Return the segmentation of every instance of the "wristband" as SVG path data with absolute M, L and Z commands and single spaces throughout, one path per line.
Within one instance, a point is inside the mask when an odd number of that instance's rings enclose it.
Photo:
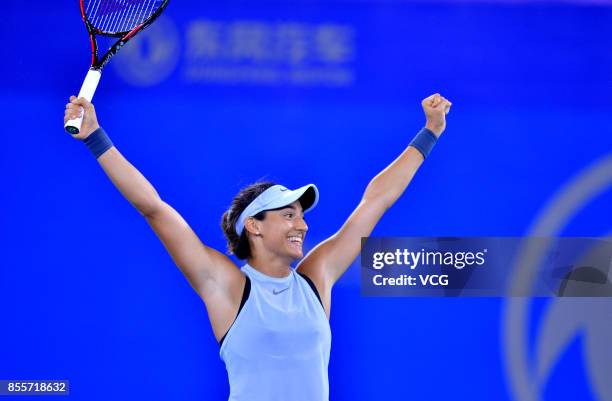
M 415 147 L 423 156 L 425 160 L 436 143 L 438 139 L 432 131 L 426 128 L 422 128 L 419 132 L 410 143 L 409 145 Z
M 85 144 L 96 158 L 98 158 L 109 149 L 114 145 L 104 130 L 100 127 L 97 129 L 84 140 Z

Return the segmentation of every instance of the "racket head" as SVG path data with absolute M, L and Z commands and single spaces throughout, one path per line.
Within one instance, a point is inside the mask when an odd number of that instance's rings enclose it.
M 168 5 L 170 0 L 79 0 L 81 15 L 90 36 L 91 54 L 91 68 L 101 71 L 108 62 L 129 39 L 155 21 Z M 98 55 L 98 44 L 96 38 L 100 36 L 119 39 L 100 57 Z
M 168 5 L 169 0 L 79 0 L 80 4 L 81 15 L 86 26 L 89 32 L 97 35 L 121 38 L 131 34 L 133 36 L 135 32 L 142 29 L 155 20 Z

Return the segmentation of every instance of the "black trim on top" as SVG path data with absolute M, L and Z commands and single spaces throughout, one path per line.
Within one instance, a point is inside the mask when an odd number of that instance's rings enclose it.
M 316 287 L 310 278 L 309 278 L 305 275 L 299 272 L 297 273 L 301 276 L 302 276 L 309 285 L 314 292 L 321 305 L 323 308 L 324 309 L 321 298 L 316 288 Z
M 251 282 L 248 276 L 249 275 L 244 274 L 246 279 L 242 297 L 241 301 L 236 317 L 230 326 L 230 327 L 219 342 L 219 345 L 222 346 L 223 342 L 229 331 L 233 325 L 243 307 L 247 300 L 250 294 L 251 286 Z

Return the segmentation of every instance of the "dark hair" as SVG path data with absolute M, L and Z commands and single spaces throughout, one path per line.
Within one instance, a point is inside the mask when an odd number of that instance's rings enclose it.
M 248 240 L 246 227 L 240 236 L 236 233 L 235 226 L 240 215 L 254 199 L 266 190 L 276 184 L 273 182 L 265 181 L 267 182 L 258 182 L 250 185 L 242 189 L 234 198 L 228 210 L 222 215 L 221 226 L 227 241 L 228 252 L 234 255 L 241 260 L 248 259 L 251 255 L 251 251 Z M 264 220 L 266 211 L 264 211 L 252 216 L 258 220 Z

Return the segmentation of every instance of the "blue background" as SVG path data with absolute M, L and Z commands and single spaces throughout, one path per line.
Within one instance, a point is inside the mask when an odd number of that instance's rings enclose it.
M 166 12 L 184 46 L 186 27 L 195 19 L 219 21 L 254 20 L 270 24 L 287 20 L 312 25 L 328 23 L 351 27 L 354 57 L 345 64 L 355 78 L 347 85 L 235 82 L 190 82 L 180 74 L 186 58 L 183 45 L 175 69 L 156 85 L 134 86 L 120 74 L 121 52 L 106 70 L 94 100 L 100 121 L 120 151 L 153 183 L 162 197 L 183 215 L 205 243 L 223 251 L 225 244 L 219 224 L 221 215 L 239 188 L 264 177 L 293 187 L 314 181 L 322 192 L 319 206 L 306 217 L 310 228 L 306 243 L 308 249 L 335 232 L 358 203 L 368 181 L 398 155 L 424 123 L 419 101 L 437 91 L 453 101 L 446 132 L 403 196 L 383 218 L 373 233 L 379 236 L 525 236 L 544 207 L 577 174 L 612 151 L 612 4 L 536 2 L 504 3 L 368 1 L 227 1 L 208 4 L 191 0 L 174 0 Z M 6 4 L 0 34 L 4 57 L 0 69 L 3 144 L 0 153 L 0 245 L 0 379 L 69 379 L 73 400 L 227 400 L 228 380 L 203 305 L 140 215 L 117 192 L 84 146 L 62 131 L 63 105 L 79 88 L 88 66 L 89 49 L 76 2 L 35 2 Z M 358 260 L 334 288 L 331 317 L 333 339 L 329 371 L 331 400 L 514 400 L 502 339 L 504 299 L 451 299 L 367 298 L 360 296 Z M 578 336 L 563 354 L 541 394 L 547 400 L 596 400 Z M 607 190 L 574 215 L 559 234 L 598 236 L 611 232 L 611 190 Z M 283 71 L 293 68 L 282 63 L 272 66 Z

